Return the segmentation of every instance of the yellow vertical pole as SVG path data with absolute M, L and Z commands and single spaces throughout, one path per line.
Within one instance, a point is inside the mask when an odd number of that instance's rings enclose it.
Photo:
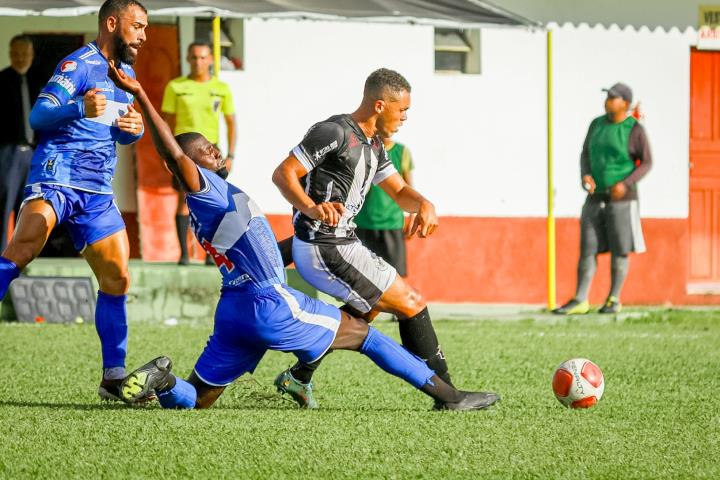
M 213 48 L 214 70 L 214 76 L 219 79 L 219 75 L 221 64 L 221 49 L 220 42 L 221 44 L 220 30 L 221 24 L 220 17 L 216 16 L 212 20 L 213 38 Z
M 548 310 L 554 309 L 556 300 L 556 239 L 555 232 L 554 199 L 553 160 L 553 122 L 552 107 L 553 103 L 552 88 L 552 30 L 548 29 L 546 34 L 547 36 L 547 213 L 547 304 Z

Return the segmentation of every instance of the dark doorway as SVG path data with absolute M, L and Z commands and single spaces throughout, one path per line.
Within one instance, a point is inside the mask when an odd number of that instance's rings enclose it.
M 39 81 L 44 85 L 52 75 L 58 63 L 65 57 L 82 46 L 84 42 L 84 36 L 77 34 L 62 34 L 52 33 L 50 34 L 29 34 L 33 41 L 35 56 L 32 68 Z M 63 226 L 58 226 L 51 233 L 45 246 L 40 254 L 41 257 L 74 257 L 78 256 L 67 231 Z

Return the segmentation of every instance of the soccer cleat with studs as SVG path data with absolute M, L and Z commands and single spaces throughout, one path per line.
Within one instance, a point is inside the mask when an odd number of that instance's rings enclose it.
M 613 296 L 609 296 L 604 305 L 598 310 L 598 313 L 605 314 L 615 314 L 620 312 L 622 307 L 620 303 L 618 298 Z
M 274 381 L 274 384 L 279 392 L 283 394 L 287 393 L 296 401 L 301 408 L 314 409 L 320 408 L 313 395 L 313 388 L 312 383 L 303 383 L 295 379 L 289 369 L 279 374 Z
M 573 298 L 565 304 L 551 311 L 553 314 L 564 315 L 574 315 L 587 314 L 590 310 L 590 306 L 588 300 L 580 301 Z
M 150 395 L 155 395 L 155 390 L 165 388 L 170 384 L 172 375 L 171 371 L 172 367 L 172 362 L 170 358 L 162 356 L 156 358 L 139 368 L 130 373 L 122 382 L 119 389 L 120 399 L 127 403 L 136 403 L 141 402 Z
M 480 410 L 486 409 L 501 400 L 501 396 L 492 392 L 462 392 L 463 398 L 458 402 L 444 402 L 446 403 L 435 402 L 434 410 L 467 411 Z

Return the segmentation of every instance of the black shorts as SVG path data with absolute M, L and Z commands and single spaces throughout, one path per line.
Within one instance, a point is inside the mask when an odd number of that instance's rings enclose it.
M 363 244 L 370 250 L 381 257 L 396 269 L 399 275 L 403 277 L 407 276 L 406 251 L 404 235 L 402 229 L 392 230 L 372 230 L 356 228 L 355 233 Z
M 597 195 L 589 195 L 582 209 L 581 222 L 581 256 L 588 256 L 608 252 L 624 256 L 631 252 L 640 253 L 645 252 L 645 245 L 640 218 L 638 200 L 629 200 L 613 201 Z

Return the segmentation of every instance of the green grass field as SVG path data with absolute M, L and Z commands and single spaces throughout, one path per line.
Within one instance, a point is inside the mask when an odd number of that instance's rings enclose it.
M 302 411 L 276 395 L 271 385 L 275 374 L 293 362 L 291 355 L 269 352 L 253 376 L 240 378 L 210 411 L 164 411 L 156 404 L 139 408 L 101 404 L 95 393 L 99 379 L 99 344 L 93 326 L 0 324 L 0 478 L 376 478 L 720 478 L 720 312 L 662 312 L 615 323 L 590 318 L 555 322 L 544 320 L 502 321 L 436 321 L 436 325 L 457 383 L 466 388 L 488 388 L 503 394 L 501 405 L 487 412 L 430 412 L 431 401 L 401 381 L 385 374 L 358 353 L 336 352 L 328 358 L 314 380 L 321 411 Z M 189 374 L 211 328 L 210 324 L 166 326 L 135 323 L 131 325 L 129 364 L 134 367 L 161 353 L 173 357 L 178 375 Z M 598 363 L 606 376 L 605 395 L 597 407 L 586 411 L 567 410 L 554 399 L 550 385 L 551 374 L 561 361 L 581 355 Z M 397 325 L 385 321 L 376 326 L 397 338 Z

